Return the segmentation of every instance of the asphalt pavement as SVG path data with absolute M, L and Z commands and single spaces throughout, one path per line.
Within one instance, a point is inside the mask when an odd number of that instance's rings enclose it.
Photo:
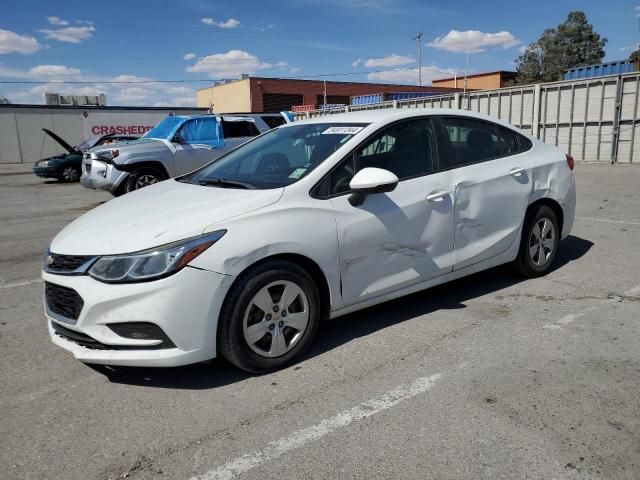
M 578 192 L 577 217 L 572 235 L 563 242 L 553 272 L 541 279 L 523 280 L 502 267 L 324 323 L 311 352 L 296 365 L 274 374 L 251 377 L 219 359 L 207 363 L 172 369 L 87 367 L 49 341 L 42 305 L 41 257 L 49 241 L 64 225 L 111 196 L 72 185 L 45 182 L 28 173 L 0 169 L 0 457 L 0 477 L 7 479 L 232 479 L 352 479 L 369 478 L 434 479 L 555 479 L 639 479 L 640 471 L 640 166 L 576 165 Z

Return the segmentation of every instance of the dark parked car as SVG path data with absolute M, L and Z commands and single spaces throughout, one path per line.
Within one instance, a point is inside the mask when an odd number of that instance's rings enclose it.
M 52 138 L 65 149 L 68 153 L 55 156 L 40 160 L 34 164 L 33 170 L 36 175 L 43 178 L 54 178 L 64 182 L 75 182 L 79 180 L 81 175 L 81 167 L 83 152 L 97 146 L 130 141 L 137 140 L 139 137 L 128 135 L 108 134 L 100 137 L 96 137 L 86 140 L 78 146 L 73 147 L 52 131 L 43 128 L 43 131 Z

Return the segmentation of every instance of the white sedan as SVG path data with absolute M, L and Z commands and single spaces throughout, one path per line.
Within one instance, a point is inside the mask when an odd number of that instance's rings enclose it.
M 44 266 L 46 316 L 52 341 L 86 363 L 138 366 L 175 366 L 203 361 L 221 355 L 242 369 L 257 373 L 282 368 L 297 359 L 310 346 L 320 322 L 505 263 L 512 263 L 520 273 L 532 278 L 549 272 L 561 240 L 569 234 L 574 220 L 575 194 L 572 158 L 501 121 L 483 115 L 458 110 L 410 109 L 359 112 L 328 116 L 282 126 L 254 139 L 195 172 L 116 198 L 76 219 L 53 239 Z

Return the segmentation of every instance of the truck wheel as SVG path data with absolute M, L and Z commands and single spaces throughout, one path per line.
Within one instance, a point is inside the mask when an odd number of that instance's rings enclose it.
M 131 173 L 125 181 L 123 189 L 125 194 L 162 181 L 167 179 L 166 175 L 161 170 L 151 167 L 142 167 Z

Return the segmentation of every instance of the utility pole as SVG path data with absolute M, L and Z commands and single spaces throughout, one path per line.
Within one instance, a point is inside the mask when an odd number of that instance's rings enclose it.
M 326 80 L 324 80 L 323 87 L 323 95 L 324 105 L 326 109 L 327 99 L 327 93 L 326 84 Z
M 422 45 L 421 40 L 423 36 L 423 32 L 419 32 L 413 39 L 417 41 L 418 51 L 419 60 L 418 81 L 419 86 L 422 86 Z

